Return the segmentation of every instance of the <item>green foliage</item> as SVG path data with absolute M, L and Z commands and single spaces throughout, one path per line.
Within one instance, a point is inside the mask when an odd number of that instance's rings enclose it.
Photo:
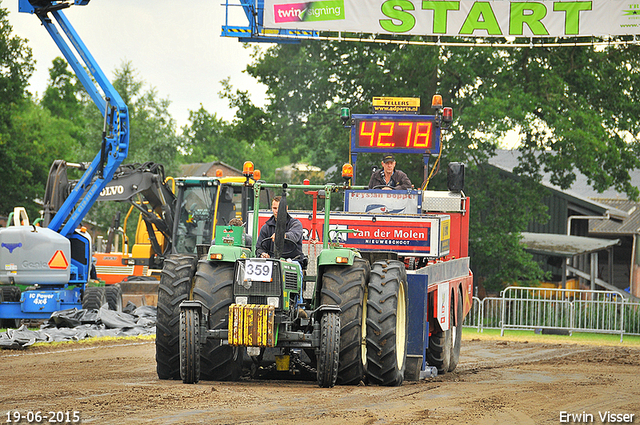
M 8 11 L 0 6 L 0 157 L 3 163 L 0 169 L 0 215 L 7 215 L 16 206 L 26 206 L 30 213 L 34 214 L 33 196 L 36 192 L 37 183 L 32 178 L 34 173 L 38 172 L 36 164 L 29 159 L 32 152 L 30 140 L 23 138 L 16 139 L 19 134 L 20 123 L 16 123 L 15 120 L 28 120 L 31 104 L 26 88 L 29 77 L 33 74 L 34 66 L 31 51 L 24 40 L 12 34 L 12 28 L 7 19 Z
M 237 151 L 234 147 L 234 142 L 226 143 L 225 132 L 228 125 L 224 120 L 218 118 L 216 114 L 211 114 L 201 105 L 197 111 L 189 111 L 189 117 L 190 125 L 182 127 L 183 137 L 183 142 L 182 149 L 185 153 L 182 160 L 187 163 L 208 162 L 218 160 L 221 148 L 225 149 L 227 155 L 221 155 L 229 161 L 234 155 L 233 162 L 237 163 L 238 158 L 234 158 Z
M 373 96 L 405 96 L 420 97 L 428 103 L 436 88 L 436 63 L 435 59 L 436 51 L 421 47 L 411 48 L 359 43 L 343 43 L 303 42 L 298 44 L 273 46 L 262 54 L 256 54 L 256 61 L 247 68 L 248 73 L 267 86 L 267 91 L 270 101 L 268 107 L 274 127 L 284 149 L 291 154 L 291 162 L 308 162 L 325 170 L 336 166 L 338 173 L 342 164 L 349 161 L 349 132 L 343 128 L 339 116 L 341 107 L 349 107 L 352 113 L 369 113 Z M 422 179 L 422 158 L 415 159 L 408 157 L 398 159 L 398 168 L 408 173 L 415 185 L 419 186 Z M 379 165 L 381 158 L 361 156 L 358 162 L 359 172 L 357 181 L 368 183 L 372 165 Z
M 170 102 L 165 99 L 161 99 L 154 88 L 146 89 L 145 81 L 140 78 L 130 62 L 125 62 L 116 71 L 112 84 L 128 107 L 130 119 L 130 140 L 129 153 L 124 163 L 142 163 L 150 161 L 163 164 L 167 175 L 177 175 L 179 164 L 179 148 L 182 142 L 176 133 L 176 124 L 168 110 Z M 106 228 L 111 223 L 116 212 L 120 211 L 122 218 L 121 225 L 124 224 L 124 219 L 129 208 L 129 203 L 104 202 L 96 204 L 89 213 L 88 218 Z M 87 120 L 93 124 L 86 129 L 87 139 L 87 153 L 92 157 L 99 151 L 102 128 L 102 117 L 93 103 L 87 103 L 85 109 L 85 115 L 93 118 Z M 129 219 L 127 226 L 129 239 L 133 242 L 136 225 L 137 214 L 133 214 Z
M 83 102 L 81 94 L 84 89 L 74 74 L 70 72 L 66 60 L 60 57 L 56 57 L 53 61 L 49 73 L 49 84 L 45 90 L 40 104 L 51 112 L 54 116 L 67 119 L 71 122 L 78 122 L 82 117 Z
M 523 154 L 520 166 L 516 171 L 537 178 L 544 172 L 551 172 L 553 183 L 567 189 L 575 179 L 574 170 L 578 170 L 585 174 L 594 188 L 601 191 L 612 187 L 635 199 L 639 191 L 630 184 L 628 170 L 640 167 L 638 156 L 638 136 L 640 128 L 638 94 L 634 88 L 640 84 L 640 76 L 631 70 L 639 68 L 640 54 L 639 46 L 629 45 L 595 49 L 591 47 L 570 47 L 523 49 L 505 49 L 458 47 L 444 50 L 440 89 L 444 96 L 452 101 L 457 117 L 451 136 L 457 143 L 448 145 L 450 156 L 482 162 L 494 153 L 499 138 L 512 128 L 519 131 L 522 142 L 519 148 Z
M 164 165 L 168 175 L 177 173 L 178 151 L 181 142 L 176 133 L 176 124 L 168 110 L 170 100 L 160 98 L 155 88 L 145 89 L 145 82 L 140 78 L 130 62 L 125 62 L 116 70 L 113 85 L 129 109 L 130 119 L 130 143 L 129 154 L 126 160 L 128 163 L 153 161 Z
M 68 121 L 63 119 L 51 116 L 50 112 L 31 102 L 24 102 L 20 108 L 14 108 L 14 113 L 11 118 L 11 128 L 7 136 L 6 143 L 1 144 L 7 148 L 3 158 L 3 165 L 0 172 L 3 180 L 0 202 L 0 211 L 11 212 L 15 206 L 24 206 L 33 220 L 38 216 L 38 207 L 33 201 L 38 198 L 42 199 L 49 169 L 53 161 L 58 158 L 66 158 L 72 155 L 78 144 L 69 133 Z M 4 140 L 2 135 L 0 140 Z
M 495 168 L 482 164 L 469 166 L 466 171 L 465 192 L 471 194 L 470 247 L 471 267 L 475 275 L 484 277 L 484 286 L 488 291 L 498 292 L 508 285 L 517 283 L 531 286 L 546 276 L 529 253 L 525 252 L 520 245 L 520 233 L 526 229 L 528 223 L 535 220 L 542 222 L 547 221 L 546 207 L 541 203 L 545 192 L 536 182 L 529 178 L 518 180 L 501 175 Z

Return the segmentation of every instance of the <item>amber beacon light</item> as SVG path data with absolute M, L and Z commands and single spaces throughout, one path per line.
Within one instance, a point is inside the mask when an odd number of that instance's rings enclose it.
M 353 176 L 353 166 L 351 165 L 352 164 L 346 163 L 342 166 L 342 177 L 346 180 L 351 179 Z
M 246 177 L 251 177 L 254 173 L 254 166 L 253 162 L 249 161 L 245 161 L 243 165 L 243 175 Z

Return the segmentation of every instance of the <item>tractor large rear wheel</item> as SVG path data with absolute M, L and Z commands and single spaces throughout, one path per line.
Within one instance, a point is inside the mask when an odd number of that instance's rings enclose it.
M 321 304 L 336 305 L 341 307 L 340 319 L 341 327 L 339 365 L 337 383 L 341 385 L 357 385 L 364 379 L 366 358 L 364 342 L 366 321 L 364 317 L 365 312 L 363 308 L 365 286 L 369 276 L 369 263 L 361 258 L 356 258 L 352 266 L 331 266 L 326 268 L 322 276 Z
M 229 307 L 233 302 L 233 289 L 234 265 L 229 263 L 216 263 L 200 259 L 194 281 L 193 294 L 193 300 L 198 300 L 204 303 L 209 310 L 209 320 L 208 325 L 209 329 L 225 329 L 228 325 L 223 321 L 228 315 Z M 216 340 L 209 340 L 201 347 L 200 370 L 202 380 L 234 381 L 240 378 L 242 370 L 243 348 L 222 345 Z
M 194 308 L 187 308 L 180 311 L 180 370 L 183 383 L 188 384 L 198 383 L 200 377 L 200 318 L 199 311 Z
M 407 335 L 408 329 L 407 312 L 407 281 L 404 263 L 394 260 L 382 260 L 374 263 L 371 268 L 371 274 L 368 286 L 366 338 L 367 350 L 367 372 L 370 382 L 380 385 L 391 386 L 402 385 L 406 363 Z
M 319 386 L 325 388 L 329 388 L 334 386 L 337 380 L 339 363 L 340 339 L 340 318 L 337 312 L 326 312 L 321 319 L 321 335 L 319 355 L 317 357 L 317 377 Z
M 180 372 L 180 352 L 179 348 L 180 322 L 180 306 L 181 302 L 189 299 L 192 279 L 195 272 L 196 258 L 190 255 L 174 255 L 165 259 L 158 290 L 158 303 L 156 325 L 156 352 L 157 372 L 159 379 L 181 379 Z

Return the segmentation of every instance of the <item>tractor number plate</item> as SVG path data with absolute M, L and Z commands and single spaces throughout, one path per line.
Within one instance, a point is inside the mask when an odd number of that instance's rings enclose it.
M 244 279 L 254 281 L 269 282 L 272 278 L 272 272 L 273 262 L 269 261 L 261 261 L 247 260 L 245 264 L 245 275 Z
M 229 308 L 229 321 L 228 344 L 234 346 L 263 347 L 275 347 L 275 342 L 274 324 L 275 308 L 269 305 L 256 305 L 250 304 L 246 305 L 232 304 Z

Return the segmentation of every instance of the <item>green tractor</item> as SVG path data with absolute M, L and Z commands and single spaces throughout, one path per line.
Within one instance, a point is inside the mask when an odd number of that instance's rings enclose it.
M 278 371 L 303 372 L 316 375 L 320 387 L 331 387 L 337 384 L 358 384 L 365 376 L 366 354 L 366 309 L 365 292 L 370 276 L 369 262 L 363 259 L 358 251 L 330 242 L 329 217 L 331 195 L 347 187 L 333 184 L 320 186 L 306 185 L 279 185 L 256 182 L 253 186 L 255 199 L 251 218 L 254 236 L 259 235 L 259 197 L 261 189 L 283 189 L 283 197 L 278 210 L 274 242 L 276 255 L 272 258 L 256 258 L 256 237 L 248 248 L 243 240 L 243 227 L 217 226 L 213 244 L 197 259 L 192 256 L 176 256 L 166 259 L 160 285 L 167 290 L 159 292 L 158 307 L 157 369 L 160 379 L 181 379 L 185 383 L 196 383 L 200 380 L 236 380 L 242 375 L 244 359 L 252 361 L 252 369 L 261 368 L 266 352 L 276 357 L 272 369 Z M 325 206 L 323 249 L 315 260 L 316 276 L 306 276 L 306 258 L 296 262 L 287 258 L 288 242 L 284 237 L 286 214 L 286 189 L 299 189 L 323 193 Z M 402 381 L 402 371 L 396 371 Z M 307 298 L 303 296 L 308 285 Z

